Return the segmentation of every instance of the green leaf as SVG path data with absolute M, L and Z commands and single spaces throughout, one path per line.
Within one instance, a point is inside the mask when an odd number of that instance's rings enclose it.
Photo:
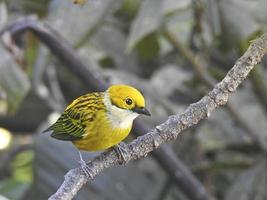
M 163 1 L 161 0 L 145 0 L 142 4 L 138 14 L 133 23 L 131 26 L 130 35 L 128 39 L 127 46 L 128 51 L 131 51 L 137 44 L 138 43 L 148 35 L 152 33 L 156 32 L 161 25 L 163 18 Z
M 16 180 L 19 181 L 27 183 L 31 183 L 33 179 L 32 167 L 32 163 L 34 156 L 33 151 L 29 150 L 21 152 L 17 155 L 12 163 L 12 165 L 14 169 L 14 173 L 13 175 Z
M 1 194 L 8 198 L 12 200 L 18 200 L 22 199 L 23 196 L 28 189 L 30 185 L 29 183 L 25 183 L 18 181 L 14 179 L 9 179 L 0 182 L 0 194 Z
M 139 8 L 141 0 L 124 0 L 122 3 L 121 7 L 116 11 L 115 16 L 123 20 L 124 21 L 131 21 L 135 16 Z
M 158 39 L 158 34 L 154 33 L 150 33 L 152 34 L 147 35 L 143 40 L 138 43 L 135 48 L 136 49 L 139 56 L 142 60 L 148 60 L 154 58 L 158 55 L 160 51 L 160 47 Z

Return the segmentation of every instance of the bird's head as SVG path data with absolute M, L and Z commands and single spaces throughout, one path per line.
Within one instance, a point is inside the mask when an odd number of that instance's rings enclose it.
M 112 105 L 117 107 L 117 108 L 133 112 L 133 113 L 146 115 L 150 116 L 150 115 L 149 111 L 145 108 L 145 100 L 143 96 L 138 90 L 133 87 L 126 85 L 114 85 L 110 87 L 109 87 L 107 91 Z

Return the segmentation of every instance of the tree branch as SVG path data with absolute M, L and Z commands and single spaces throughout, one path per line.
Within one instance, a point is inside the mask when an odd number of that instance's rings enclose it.
M 216 83 L 216 79 L 215 79 L 208 73 L 207 68 L 202 62 L 197 61 L 196 56 L 194 53 L 187 48 L 183 46 L 181 42 L 169 31 L 166 28 L 163 32 L 163 33 L 167 40 L 178 50 L 191 65 L 197 75 L 204 84 L 209 88 L 213 88 Z M 267 150 L 263 145 L 255 130 L 248 124 L 246 122 L 242 117 L 237 108 L 236 108 L 231 100 L 229 100 L 226 106 L 226 108 L 230 114 L 237 124 L 239 124 L 241 128 L 245 131 L 249 133 L 253 140 L 258 144 L 262 151 L 266 151 Z
M 70 46 L 68 42 L 61 37 L 59 33 L 54 30 L 48 25 L 30 17 L 28 17 L 13 23 L 0 32 L 0 36 L 6 32 L 15 37 L 19 37 L 26 31 L 32 31 L 40 41 L 44 43 L 57 58 L 86 85 L 89 90 L 100 91 L 108 87 L 107 83 L 103 81 L 99 75 L 94 72 L 87 66 L 81 60 L 74 49 Z M 201 200 L 214 199 L 205 189 L 204 187 L 181 160 L 177 157 L 173 150 L 167 145 L 162 145 L 160 149 L 151 153 L 152 156 L 167 173 L 173 181 L 189 199 L 196 200 Z M 141 121 L 137 119 L 134 124 L 133 130 L 135 135 L 140 135 L 149 131 L 148 127 Z
M 150 152 L 157 148 L 162 144 L 166 142 L 175 140 L 180 132 L 198 123 L 202 119 L 209 117 L 211 112 L 216 108 L 222 105 L 226 104 L 230 95 L 233 93 L 240 84 L 248 75 L 255 65 L 260 62 L 262 58 L 267 52 L 267 34 L 264 34 L 258 39 L 254 41 L 242 57 L 238 59 L 234 66 L 227 74 L 223 80 L 214 87 L 215 88 L 199 101 L 189 106 L 183 114 L 170 116 L 167 121 L 159 125 L 144 135 L 137 138 L 126 146 L 127 154 L 127 162 L 145 157 Z M 62 199 L 67 200 L 73 198 L 79 190 L 88 180 L 83 173 L 80 168 L 76 168 L 69 171 L 65 176 L 64 182 L 55 194 L 48 199 L 53 200 L 58 200 Z M 96 176 L 105 169 L 120 163 L 120 161 L 114 150 L 110 150 L 103 153 L 87 164 L 93 172 L 93 177 Z

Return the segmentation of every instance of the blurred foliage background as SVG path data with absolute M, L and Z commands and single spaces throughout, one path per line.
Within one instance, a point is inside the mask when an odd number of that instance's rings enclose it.
M 145 95 L 152 115 L 150 119 L 141 119 L 152 127 L 166 120 L 169 115 L 180 113 L 190 104 L 201 98 L 212 86 L 224 76 L 238 58 L 246 49 L 251 41 L 266 29 L 267 13 L 267 0 L 261 0 L 89 0 L 79 6 L 68 0 L 0 0 L 0 159 L 0 199 L 46 199 L 58 188 L 66 172 L 77 165 L 78 154 L 70 144 L 54 140 L 47 135 L 40 134 L 58 115 L 72 99 L 88 92 L 87 87 L 58 59 L 58 55 L 50 51 L 44 41 L 40 41 L 33 32 L 29 31 L 15 35 L 10 34 L 9 25 L 23 21 L 27 17 L 37 23 L 43 23 L 55 30 L 51 36 L 63 38 L 60 42 L 73 47 L 80 59 L 97 78 L 104 80 L 109 84 L 123 83 L 132 85 L 140 89 Z M 267 200 L 267 161 L 266 157 L 267 143 L 267 107 L 266 60 L 256 68 L 233 96 L 227 106 L 214 112 L 208 119 L 180 135 L 176 143 L 169 144 L 176 154 L 196 176 L 205 187 L 207 191 L 218 199 L 233 200 Z M 188 199 L 178 186 L 166 175 L 165 170 L 158 165 L 151 156 L 139 161 L 131 162 L 128 166 L 109 169 L 81 190 L 76 199 L 86 199 L 161 200 Z M 92 158 L 96 154 L 90 154 L 87 159 Z

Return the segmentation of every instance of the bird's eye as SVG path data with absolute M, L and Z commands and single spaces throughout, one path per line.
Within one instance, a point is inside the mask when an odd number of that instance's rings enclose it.
M 132 100 L 133 99 L 127 98 L 126 100 L 126 104 L 131 105 L 133 103 Z

